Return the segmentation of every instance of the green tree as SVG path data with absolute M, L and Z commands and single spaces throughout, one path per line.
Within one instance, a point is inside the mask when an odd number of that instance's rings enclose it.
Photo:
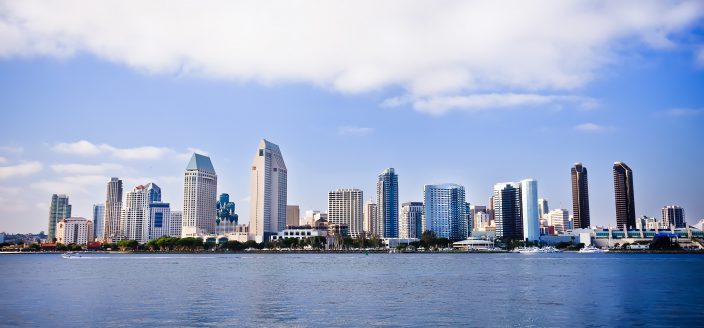
M 138 246 L 138 242 L 135 240 L 122 240 L 118 241 L 117 246 L 120 250 L 120 251 L 124 252 L 129 249 L 129 250 L 133 250 Z

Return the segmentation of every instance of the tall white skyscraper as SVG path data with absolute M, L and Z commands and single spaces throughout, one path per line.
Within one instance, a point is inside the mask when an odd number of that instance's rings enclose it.
M 69 217 L 71 218 L 66 218 L 59 221 L 56 226 L 56 233 L 57 243 L 66 244 L 86 244 L 93 241 L 94 237 L 93 232 L 93 222 L 84 218 L 78 217 Z
M 215 233 L 216 208 L 217 196 L 217 176 L 211 161 L 209 157 L 194 153 L 191 158 L 186 168 L 184 176 L 184 190 L 183 205 L 182 228 L 182 237 L 193 237 L 211 233 Z
M 148 197 L 145 186 L 141 185 L 134 188 L 134 190 L 126 193 L 124 205 L 121 212 L 120 223 L 120 228 L 121 234 L 116 238 L 120 239 L 135 240 L 140 243 L 146 243 L 149 239 L 149 233 L 148 224 L 149 216 Z
M 378 211 L 377 204 L 370 199 L 364 205 L 364 209 L 363 230 L 369 235 L 374 235 L 381 236 L 379 229 L 378 215 Z
M 538 188 L 537 181 L 533 179 L 525 179 L 520 182 L 521 194 L 522 200 L 521 200 L 523 228 L 523 233 L 524 239 L 528 239 L 530 241 L 536 241 L 540 239 L 540 229 L 538 205 Z
M 399 219 L 399 238 L 420 238 L 422 234 L 422 219 L 424 206 L 422 202 L 407 202 L 402 204 Z
M 459 240 L 464 240 L 467 236 L 467 219 L 465 213 L 467 209 L 465 199 L 465 191 L 464 187 L 456 184 L 440 184 L 438 185 L 425 185 L 424 190 L 425 217 L 423 231 L 428 230 L 435 232 L 436 236 L 440 238 L 447 238 L 454 241 Z
M 122 207 L 123 193 L 123 185 L 122 181 L 114 176 L 107 184 L 107 190 L 104 214 L 103 231 L 103 239 L 108 242 L 119 240 L 121 235 L 120 224 L 120 220 Z
M 343 224 L 348 226 L 349 235 L 353 237 L 359 237 L 363 231 L 363 192 L 358 189 L 336 189 L 338 190 L 329 192 L 328 199 L 328 222 L 331 224 Z
M 275 234 L 284 229 L 286 225 L 287 205 L 287 170 L 279 146 L 262 138 L 259 144 L 258 150 L 254 157 L 251 170 L 250 200 L 250 233 L 258 243 L 268 239 L 270 235 Z

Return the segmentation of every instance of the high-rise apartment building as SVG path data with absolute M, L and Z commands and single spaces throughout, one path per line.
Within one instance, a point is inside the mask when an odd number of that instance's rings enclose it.
M 399 204 L 398 177 L 393 168 L 387 168 L 378 176 L 377 185 L 377 202 L 379 228 L 382 238 L 398 238 L 398 217 Z
M 125 198 L 120 217 L 120 232 L 116 238 L 122 240 L 135 240 L 140 243 L 145 243 L 149 241 L 149 204 L 146 190 L 143 185 L 139 185 L 131 191 L 126 193 Z
M 211 161 L 209 157 L 194 153 L 191 158 L 186 168 L 184 175 L 184 189 L 182 223 L 182 237 L 193 237 L 215 232 L 217 185 L 217 176 Z
M 540 228 L 538 206 L 538 185 L 536 180 L 532 179 L 525 179 L 520 181 L 521 195 L 521 215 L 523 223 L 523 238 L 532 241 L 538 241 L 540 238 Z
M 287 222 L 287 169 L 278 145 L 262 139 L 253 160 L 251 168 L 250 200 L 250 225 L 249 232 L 258 243 L 269 239 L 271 235 L 283 230 Z
M 95 239 L 99 240 L 103 240 L 104 225 L 105 205 L 104 203 L 102 204 L 93 204 L 93 214 L 92 219 L 94 230 L 93 235 Z
M 287 210 L 286 219 L 287 221 L 286 226 L 297 226 L 299 225 L 300 217 L 300 209 L 299 205 L 287 205 Z
M 78 217 L 63 218 L 57 223 L 56 230 L 56 234 L 57 242 L 65 245 L 72 244 L 84 245 L 94 240 L 93 229 L 93 222 L 84 218 Z
M 464 187 L 456 184 L 441 184 L 437 185 L 424 185 L 425 225 L 422 230 L 429 230 L 435 232 L 436 236 L 440 238 L 447 238 L 453 241 L 464 240 L 467 236 L 467 223 L 465 213 L 466 209 L 465 195 L 465 191 Z
M 170 204 L 161 202 L 153 202 L 148 204 L 148 240 L 154 240 L 162 237 L 171 235 L 171 230 L 170 223 L 172 222 L 170 218 L 171 214 L 170 209 Z M 147 198 L 149 198 L 149 193 L 147 193 Z
M 590 224 L 589 196 L 588 191 L 588 173 L 587 168 L 582 165 L 582 163 L 576 163 L 571 169 L 572 192 L 573 206 L 573 224 L 575 229 L 584 228 L 588 228 Z
M 634 200 L 633 177 L 632 169 L 622 162 L 616 162 L 613 166 L 613 171 L 615 198 L 615 202 L 617 226 L 620 229 L 627 228 L 627 229 L 636 227 L 636 218 Z
M 363 228 L 365 232 L 370 236 L 372 235 L 381 236 L 380 230 L 378 229 L 379 225 L 378 218 L 378 209 L 377 204 L 370 199 L 364 205 L 364 215 Z
M 63 219 L 71 217 L 71 206 L 69 203 L 69 197 L 65 195 L 52 194 L 48 224 L 48 241 L 52 243 L 54 239 L 57 239 L 56 232 L 57 223 Z
M 420 238 L 423 232 L 422 221 L 424 206 L 423 202 L 407 202 L 402 204 L 399 219 L 399 238 Z
M 560 232 L 564 232 L 570 228 L 570 221 L 569 212 L 564 209 L 555 209 L 550 211 L 548 215 L 548 219 L 549 225 L 554 226 L 555 232 L 559 233 Z
M 170 212 L 169 223 L 169 236 L 174 237 L 181 237 L 182 235 L 182 211 L 172 211 Z
M 338 225 L 347 225 L 349 235 L 353 237 L 357 237 L 361 235 L 363 231 L 363 192 L 358 189 L 336 189 L 338 190 L 329 192 L 328 197 L 328 220 L 329 224 Z
M 493 206 L 495 218 L 496 232 L 496 237 L 517 240 L 524 240 L 523 233 L 523 225 L 521 205 L 522 201 L 520 184 L 512 182 L 499 183 L 494 186 Z
M 682 207 L 674 205 L 670 205 L 662 208 L 662 225 L 666 227 L 682 228 L 686 228 L 686 225 L 684 209 Z
M 107 184 L 107 188 L 104 217 L 103 222 L 103 240 L 109 242 L 118 240 L 121 234 L 120 229 L 120 220 L 122 207 L 123 193 L 123 185 L 122 181 L 114 176 Z

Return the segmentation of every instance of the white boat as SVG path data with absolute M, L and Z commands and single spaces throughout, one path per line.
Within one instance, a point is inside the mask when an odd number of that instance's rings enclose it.
M 579 253 L 604 253 L 609 251 L 607 250 L 601 249 L 593 246 L 591 245 L 587 246 L 579 250 Z
M 540 248 L 536 247 L 519 247 L 513 250 L 512 252 L 517 253 L 527 254 L 544 253 L 556 253 L 561 251 L 551 246 L 547 246 L 547 247 Z
M 63 257 L 61 258 L 67 259 L 75 257 L 81 257 L 81 255 L 75 252 L 68 251 L 70 252 L 66 252 L 61 255 Z

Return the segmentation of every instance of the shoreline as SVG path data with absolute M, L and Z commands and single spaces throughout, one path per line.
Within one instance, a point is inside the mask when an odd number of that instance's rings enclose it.
M 364 251 L 342 250 L 309 251 L 299 250 L 282 251 L 276 250 L 262 251 L 264 250 L 254 250 L 250 251 L 236 251 L 224 252 L 202 251 L 129 251 L 125 252 L 117 251 L 80 251 L 74 253 L 87 255 L 98 254 L 132 254 L 153 255 L 176 254 L 174 255 L 187 254 L 209 254 L 213 255 L 240 254 L 366 254 L 465 254 L 516 254 L 509 251 L 457 251 L 401 252 L 390 252 L 387 250 L 374 250 Z M 661 251 L 649 250 L 610 250 L 609 252 L 601 254 L 697 254 L 704 254 L 704 250 L 695 251 L 689 250 L 665 250 Z M 35 252 L 0 252 L 0 255 L 12 255 L 33 254 L 37 255 L 48 254 L 62 254 L 67 253 L 62 251 L 39 251 Z M 577 251 L 563 251 L 559 253 L 580 253 Z M 524 255 L 536 255 L 534 254 L 521 254 Z M 560 254 L 558 253 L 546 253 L 549 254 Z

